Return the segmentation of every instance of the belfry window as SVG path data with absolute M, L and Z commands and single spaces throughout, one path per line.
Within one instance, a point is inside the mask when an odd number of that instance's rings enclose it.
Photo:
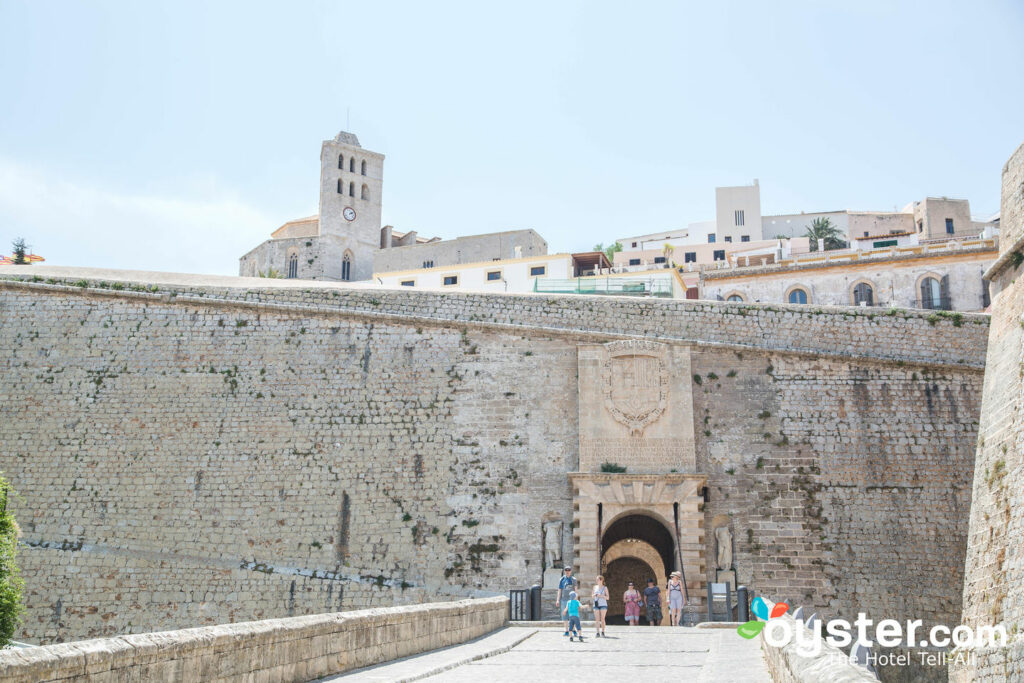
M 344 164 L 343 155 L 339 154 L 338 161 L 338 169 L 344 170 Z
M 350 157 L 349 167 L 349 171 L 351 172 L 355 172 L 355 161 L 354 157 Z
M 366 174 L 366 162 L 364 159 L 361 163 L 361 175 L 365 176 Z
M 369 192 L 367 184 L 363 184 L 361 188 L 361 200 L 369 200 Z
M 354 186 L 354 182 L 350 182 L 349 185 L 349 194 L 350 198 L 355 196 Z

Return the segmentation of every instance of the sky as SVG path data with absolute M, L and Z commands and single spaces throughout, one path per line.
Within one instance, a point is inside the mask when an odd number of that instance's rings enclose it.
M 288 2 L 119 2 L 0 0 L 0 255 L 20 236 L 49 264 L 237 275 L 238 259 L 286 220 L 317 213 L 320 143 L 345 129 L 357 134 L 364 148 L 384 153 L 383 223 L 442 238 L 532 227 L 548 240 L 551 252 L 587 250 L 597 243 L 714 219 L 714 187 L 760 182 L 763 214 L 843 209 L 890 210 L 927 196 L 965 197 L 978 217 L 998 211 L 1001 166 L 1024 138 L 1024 4 L 1018 0 L 964 2 L 832 1 L 729 2 Z

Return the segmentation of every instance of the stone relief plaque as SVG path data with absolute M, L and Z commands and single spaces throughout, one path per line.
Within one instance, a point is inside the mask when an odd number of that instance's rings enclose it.
M 643 340 L 626 340 L 602 344 L 578 345 L 579 381 L 579 414 L 580 472 L 598 472 L 604 462 L 625 466 L 630 473 L 694 472 L 694 451 L 692 389 L 689 348 Z

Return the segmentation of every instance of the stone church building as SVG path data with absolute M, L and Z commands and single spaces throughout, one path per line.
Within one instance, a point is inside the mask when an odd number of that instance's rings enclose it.
M 240 258 L 239 276 L 267 276 L 319 280 L 348 281 L 369 280 L 373 272 L 373 253 L 385 246 L 381 225 L 381 204 L 384 155 L 362 148 L 356 135 L 342 131 L 335 138 L 322 142 L 320 161 L 320 194 L 318 215 L 289 221 L 273 232 L 270 238 Z M 405 237 L 409 237 L 415 243 L 428 241 L 413 234 L 405 235 L 387 229 L 387 241 L 397 246 L 406 244 Z

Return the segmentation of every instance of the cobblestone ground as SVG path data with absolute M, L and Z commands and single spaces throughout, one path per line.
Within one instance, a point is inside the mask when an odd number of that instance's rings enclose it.
M 766 682 L 771 680 L 760 649 L 759 639 L 748 641 L 739 637 L 733 629 L 660 628 L 609 626 L 607 638 L 594 639 L 592 629 L 586 629 L 584 642 L 569 642 L 560 629 L 542 628 L 504 652 L 471 661 L 423 679 L 427 681 L 494 683 L 505 681 L 577 680 L 585 683 L 637 681 L 652 683 L 663 681 Z M 418 679 L 416 668 L 429 672 L 433 652 L 338 678 L 342 680 L 373 681 Z M 487 646 L 483 641 L 447 649 L 448 656 L 454 656 L 462 649 L 462 656 L 482 656 Z M 510 627 L 488 637 L 492 648 L 505 638 L 510 645 L 520 628 Z

